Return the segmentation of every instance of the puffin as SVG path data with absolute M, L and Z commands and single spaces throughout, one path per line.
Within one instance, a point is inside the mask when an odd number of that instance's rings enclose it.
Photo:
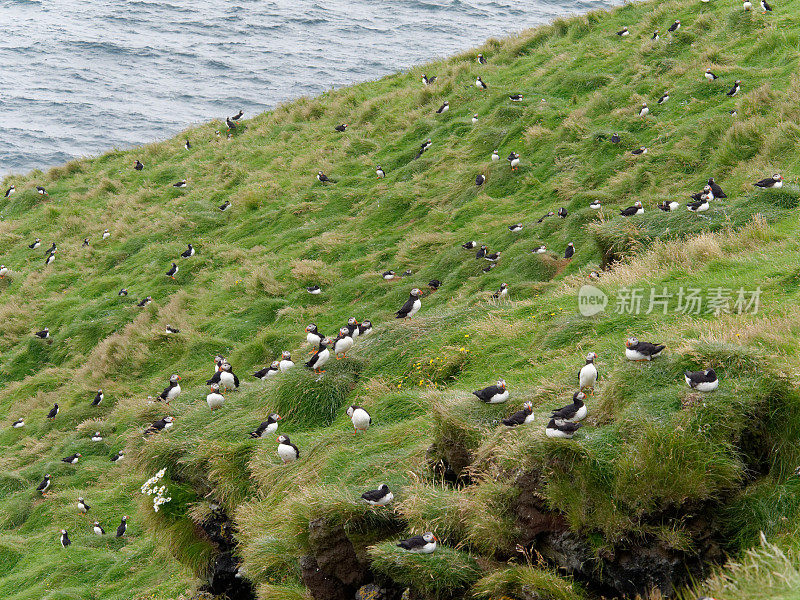
M 585 364 L 579 371 L 579 390 L 588 389 L 594 390 L 594 387 L 598 378 L 598 371 L 594 363 L 594 362 L 598 355 L 594 352 L 590 352 L 586 355 Z
M 485 64 L 488 62 L 487 61 L 483 54 L 479 53 L 477 56 L 477 62 L 480 64 Z
M 184 147 L 186 150 L 190 150 L 191 148 L 191 144 L 189 140 L 187 138 L 185 141 Z
M 620 210 L 620 215 L 626 217 L 630 216 L 643 214 L 644 210 L 641 201 L 636 201 L 633 206 L 625 208 Z
M 94 442 L 98 442 L 103 441 L 103 437 L 99 431 L 96 431 L 92 437 L 91 436 L 91 441 Z
M 224 361 L 219 372 L 219 383 L 227 390 L 237 389 L 240 384 L 238 377 L 233 373 L 231 364 Z
M 235 130 L 237 126 L 236 122 L 229 117 L 226 117 L 226 126 L 229 132 L 230 131 Z
M 119 525 L 116 531 L 116 537 L 119 538 L 123 537 L 127 530 L 127 522 L 128 516 L 123 516 Z
M 712 368 L 707 370 L 694 372 L 687 371 L 683 374 L 687 385 L 691 388 L 701 392 L 710 392 L 716 390 L 719 384 L 719 381 L 715 372 Z
M 478 113 L 474 114 L 471 120 L 471 122 L 473 125 L 477 124 L 479 119 L 479 115 L 477 114 Z
M 385 506 L 392 502 L 394 497 L 387 484 L 383 484 L 374 490 L 368 490 L 361 495 L 361 499 L 369 505 L 372 506 Z
M 625 355 L 628 360 L 635 361 L 649 361 L 660 354 L 664 350 L 666 346 L 661 344 L 655 344 L 648 342 L 640 342 L 636 337 L 631 337 L 626 340 L 626 348 Z
M 518 170 L 520 159 L 520 155 L 515 152 L 511 152 L 507 158 L 509 164 L 512 171 Z
M 61 545 L 65 548 L 71 544 L 67 531 L 65 529 L 61 529 L 60 532 L 60 541 Z
M 432 293 L 436 291 L 441 287 L 442 283 L 439 279 L 433 279 L 429 281 L 428 286 Z
M 45 327 L 42 330 L 38 331 L 34 334 L 37 337 L 41 339 L 46 339 L 50 337 L 49 328 Z
M 53 263 L 55 259 L 56 255 L 56 254 L 53 250 L 47 257 L 45 261 L 45 265 L 47 266 Z
M 437 78 L 436 76 L 429 77 L 428 78 L 426 74 L 422 74 L 422 81 L 425 86 L 426 84 L 426 86 L 435 82 Z
M 385 172 L 380 165 L 378 165 L 375 170 L 378 179 L 382 179 L 385 178 Z
M 575 250 L 574 248 L 574 244 L 573 242 L 569 242 L 565 250 L 564 257 L 566 259 L 571 259 L 574 255 Z
M 112 462 L 117 462 L 124 459 L 125 456 L 124 451 L 120 450 L 116 455 L 112 456 L 111 461 Z
M 105 535 L 105 531 L 102 527 L 98 521 L 95 521 L 93 527 L 93 532 L 97 535 Z
M 687 204 L 687 211 L 694 212 L 698 213 L 707 211 L 709 208 L 709 201 L 707 195 L 703 195 L 700 200 L 693 201 Z
M 621 139 L 618 133 L 613 133 L 610 139 L 611 142 L 615 144 L 618 144 L 621 140 Z
M 429 149 L 432 144 L 432 141 L 429 137 L 426 141 L 421 144 L 418 152 L 416 156 L 415 155 L 415 159 L 418 159 L 423 153 Z
M 404 319 L 406 318 L 410 319 L 420 310 L 421 306 L 420 296 L 424 294 L 419 289 L 415 288 L 410 291 L 409 298 L 401 308 L 401 309 L 396 312 L 396 318 L 400 318 Z M 482 247 L 485 253 L 485 246 Z
M 727 196 L 719 185 L 715 181 L 713 177 L 708 179 L 708 184 L 711 188 L 714 197 L 720 199 L 727 198 Z
M 36 186 L 37 191 L 40 195 L 44 196 L 49 195 L 45 188 L 41 186 Z
M 5 197 L 7 198 L 9 197 L 16 192 L 16 186 L 12 184 L 5 192 Z
M 287 351 L 283 351 L 281 359 L 279 362 L 279 367 L 281 372 L 285 372 L 294 367 L 295 363 L 292 360 L 291 356 L 291 352 Z
M 343 124 L 336 125 L 334 128 L 335 131 L 340 132 L 345 132 L 348 126 L 346 123 L 341 123 Z
M 319 181 L 324 184 L 329 183 L 336 183 L 328 177 L 324 172 L 320 171 L 318 171 L 317 176 L 318 181 Z
M 166 324 L 165 329 L 165 334 L 178 334 L 180 333 L 180 329 L 174 327 L 169 324 Z
M 515 223 L 517 224 L 509 225 L 508 228 L 512 233 L 520 232 L 523 228 L 523 224 L 521 223 Z
M 644 146 L 640 147 L 631 151 L 631 154 L 636 156 L 643 155 L 648 153 L 648 149 Z
M 158 397 L 160 401 L 164 401 L 168 403 L 178 397 L 181 392 L 181 388 L 178 382 L 182 379 L 176 374 L 174 374 L 170 377 L 169 384 Z
M 306 287 L 307 294 L 308 293 L 314 295 L 318 295 L 322 292 L 320 286 L 315 284 L 315 285 L 310 286 Z
M 766 189 L 777 189 L 781 188 L 783 184 L 783 180 L 781 174 L 775 174 L 769 178 L 763 179 L 755 183 L 754 186 Z
M 84 239 L 82 245 L 82 247 L 87 247 L 90 245 L 88 236 L 85 238 Z
M 495 149 L 491 155 L 491 161 L 494 162 L 499 161 L 500 157 L 498 150 Z
M 243 116 L 243 110 L 240 109 L 237 114 L 231 117 L 231 120 L 236 121 L 240 120 Z
M 338 361 L 346 357 L 346 353 L 353 345 L 354 341 L 347 327 L 342 327 L 339 331 L 339 335 L 333 340 L 333 349 Z
M 526 401 L 523 405 L 522 410 L 516 412 L 510 416 L 501 420 L 501 424 L 511 427 L 529 423 L 534 421 L 533 406 L 530 401 Z
M 382 275 L 383 279 L 389 281 L 393 280 L 397 278 L 396 273 L 392 270 L 386 270 Z
M 546 427 L 546 436 L 552 438 L 571 439 L 577 431 L 582 425 L 581 423 L 576 423 L 566 422 L 558 423 L 555 419 L 551 419 Z
M 146 296 L 146 297 L 142 299 L 138 304 L 137 302 L 137 306 L 141 308 L 146 306 L 152 302 L 152 297 L 150 296 Z M 127 296 L 127 292 L 126 290 L 126 294 Z
M 359 323 L 355 317 L 348 318 L 348 322 L 346 327 L 350 336 L 354 339 L 359 336 L 359 331 L 358 327 Z
M 641 107 L 638 114 L 639 117 L 644 117 L 649 113 L 649 109 L 646 103 L 644 103 Z
M 597 210 L 602 208 L 602 204 L 600 200 L 599 199 L 595 199 L 589 205 L 590 209 Z
M 166 272 L 166 276 L 174 280 L 179 268 L 176 263 L 172 262 L 171 265 L 172 265 L 170 269 Z
M 12 424 L 12 428 L 21 428 L 25 426 L 24 418 L 20 418 Z
M 531 251 L 532 253 L 541 254 L 545 254 L 547 250 L 545 245 L 542 245 Z
M 513 102 L 520 102 L 524 99 L 524 95 L 520 93 L 521 94 L 514 94 L 509 96 L 509 99 Z
M 496 300 L 501 300 L 506 298 L 508 294 L 508 284 L 504 282 L 497 291 L 492 294 L 492 298 Z
M 482 401 L 491 404 L 507 402 L 509 396 L 509 392 L 507 389 L 506 383 L 503 379 L 499 379 L 496 384 L 480 390 L 473 391 L 472 394 Z
M 461 245 L 462 248 L 468 250 L 474 249 L 477 245 L 475 241 L 469 241 Z
M 485 175 L 481 174 L 476 175 L 475 184 L 478 187 L 482 186 L 485 183 L 486 179 Z
M 726 96 L 732 97 L 736 95 L 740 90 L 741 82 L 741 80 L 736 80 L 734 84 L 731 89 L 727 92 Z
M 41 482 L 36 489 L 40 494 L 44 496 L 49 488 L 50 488 L 51 484 L 50 474 L 46 474 Z
M 187 243 L 187 248 L 180 256 L 183 258 L 187 258 L 191 257 L 195 255 L 195 250 L 192 244 L 190 242 L 188 245 Z
M 370 320 L 364 319 L 358 326 L 358 333 L 359 337 L 363 337 L 370 334 L 372 331 L 372 324 Z M 431 281 L 437 281 L 436 279 Z
M 74 453 L 73 455 L 68 456 L 61 459 L 62 462 L 73 465 L 77 464 L 82 455 L 82 454 L 78 453 Z
M 330 352 L 327 346 L 333 343 L 331 339 L 326 337 L 320 340 L 318 347 L 316 351 L 309 361 L 306 362 L 306 366 L 312 369 L 319 374 L 325 372 L 320 369 L 330 360 Z
M 480 89 L 487 89 L 488 86 L 484 83 L 480 76 L 478 76 L 475 82 L 475 86 L 479 88 Z
M 172 184 L 174 188 L 183 188 L 187 187 L 187 181 L 188 180 L 184 179 Z
M 295 461 L 299 458 L 300 455 L 299 450 L 291 441 L 289 437 L 285 435 L 281 435 L 276 439 L 279 443 L 277 450 L 278 455 L 285 464 Z
M 123 297 L 128 295 L 128 291 L 127 288 L 123 288 L 118 292 L 118 296 Z
M 226 200 L 223 204 L 218 207 L 219 210 L 224 212 L 225 211 L 231 206 L 231 202 L 228 200 Z
M 432 554 L 436 549 L 438 540 L 432 532 L 427 532 L 422 535 L 417 535 L 405 540 L 402 540 L 395 545 L 409 552 L 425 554 Z
M 549 211 L 544 215 L 537 220 L 537 223 L 541 223 L 547 218 L 555 216 L 555 214 L 553 211 Z
M 486 245 L 481 245 L 475 257 L 476 259 L 480 259 L 485 257 L 487 253 L 487 249 Z
M 670 99 L 669 91 L 667 91 L 658 99 L 657 103 L 660 105 L 664 103 Z
M 138 159 L 135 161 L 134 168 L 135 170 L 139 171 L 143 170 L 144 166 L 143 163 L 141 163 Z
M 174 418 L 171 416 L 167 416 L 163 418 L 155 421 L 149 426 L 145 429 L 144 434 L 147 435 L 153 434 L 163 430 L 168 429 L 172 427 L 174 423 Z
M 483 272 L 486 273 L 490 272 L 491 270 L 497 266 L 498 265 L 494 262 L 491 263 L 482 269 Z
M 85 514 L 89 511 L 91 507 L 85 502 L 83 497 L 78 497 L 77 502 L 78 511 Z
M 661 210 L 667 212 L 676 211 L 680 207 L 680 203 L 676 201 L 664 201 L 656 206 Z
M 449 106 L 450 106 L 448 101 L 444 101 L 444 103 L 438 108 L 436 112 L 437 114 L 441 114 L 449 110 Z
M 496 262 L 500 257 L 502 252 L 498 251 L 490 254 L 486 254 L 484 257 L 485 260 L 492 262 Z
M 219 384 L 215 383 L 211 385 L 211 392 L 207 395 L 206 400 L 208 405 L 212 412 L 217 409 L 223 406 L 225 399 L 219 391 Z
M 272 362 L 270 366 L 255 372 L 253 376 L 259 379 L 264 380 L 268 378 L 281 372 L 280 365 L 280 361 L 276 361 L 278 360 Z
M 744 0 L 743 5 L 743 9 L 746 13 L 747 12 L 751 11 L 753 6 L 751 1 L 749 0 Z
M 347 408 L 347 414 L 350 418 L 354 428 L 354 436 L 359 431 L 366 432 L 372 422 L 371 418 L 365 409 L 357 405 L 352 405 Z
M 673 33 L 677 31 L 681 27 L 681 23 L 680 20 L 675 20 L 675 22 L 668 28 L 668 32 Z
M 629 35 L 629 31 L 627 26 L 624 26 L 621 30 L 617 31 L 616 34 L 617 35 L 621 37 L 625 37 Z
M 102 235 L 102 239 L 105 240 L 107 240 L 110 236 L 110 232 L 108 228 L 106 228 L 103 233 Z
M 566 422 L 573 423 L 584 420 L 587 414 L 587 409 L 584 402 L 586 395 L 581 391 L 576 391 L 573 396 L 573 403 L 553 412 L 551 418 L 555 419 L 558 424 L 562 424 Z
M 312 323 L 305 328 L 307 335 L 306 339 L 308 343 L 315 347 L 318 346 L 321 341 L 325 336 L 319 332 L 316 324 Z
M 264 437 L 266 435 L 274 433 L 278 427 L 278 422 L 282 417 L 276 413 L 273 413 L 268 416 L 267 420 L 262 422 L 256 429 L 248 434 L 252 438 L 256 439 Z
M 34 242 L 27 246 L 31 249 L 37 249 L 41 246 L 41 242 L 40 238 L 35 238 Z
M 711 68 L 707 68 L 704 75 L 707 80 L 711 82 L 712 82 L 717 79 L 718 79 L 718 76 L 712 72 Z
M 57 403 L 53 406 L 49 412 L 46 418 L 51 420 L 55 418 L 59 411 L 59 407 Z
M 760 4 L 763 14 L 766 14 L 767 12 L 771 12 L 772 10 L 771 6 L 768 4 L 766 0 L 760 0 Z

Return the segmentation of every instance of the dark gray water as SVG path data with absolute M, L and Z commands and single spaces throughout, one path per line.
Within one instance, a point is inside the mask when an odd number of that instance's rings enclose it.
M 487 38 L 512 33 L 559 17 L 617 3 L 612 0 L 272 0 L 0 0 L 0 132 L 0 175 L 56 165 L 77 156 L 95 155 L 114 147 L 123 148 L 169 137 L 191 124 L 231 114 L 241 108 L 250 116 L 282 101 L 373 78 L 478 45 Z

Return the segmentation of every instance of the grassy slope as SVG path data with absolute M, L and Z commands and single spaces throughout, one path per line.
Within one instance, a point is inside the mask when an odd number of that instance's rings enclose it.
M 16 274 L 0 283 L 1 418 L 8 423 L 25 415 L 25 430 L 3 429 L 0 489 L 0 593 L 6 598 L 171 598 L 193 583 L 211 553 L 186 515 L 203 516 L 206 493 L 236 516 L 247 570 L 265 597 L 298 597 L 294 555 L 303 551 L 307 518 L 319 514 L 344 516 L 362 546 L 433 526 L 447 543 L 486 557 L 514 542 L 507 506 L 515 493 L 509 470 L 554 465 L 542 495 L 600 548 L 645 531 L 679 548 L 689 543 L 680 522 L 653 522 L 651 516 L 672 505 L 724 497 L 731 552 L 757 543 L 759 529 L 786 549 L 796 546 L 797 482 L 789 476 L 798 459 L 796 393 L 781 373 L 793 373 L 800 314 L 787 308 L 798 298 L 796 219 L 800 82 L 796 76 L 800 1 L 783 2 L 767 17 L 720 3 L 644 3 L 568 20 L 483 46 L 489 65 L 477 66 L 474 52 L 280 108 L 247 121 L 231 141 L 214 138 L 215 122 L 187 131 L 193 149 L 184 151 L 182 138 L 68 164 L 49 172 L 7 177 L 20 190 L 0 208 L 2 259 Z M 639 249 L 639 256 L 602 279 L 608 292 L 626 285 L 764 287 L 763 310 L 757 317 L 623 316 L 582 319 L 575 312 L 575 292 L 607 250 Z M 598 351 L 605 383 L 592 403 L 589 424 L 575 443 L 549 443 L 543 436 L 543 419 L 526 431 L 500 433 L 492 423 L 513 408 L 475 406 L 467 392 L 505 376 L 515 405 L 532 398 L 538 416 L 568 399 L 583 352 Z M 287 348 L 302 356 L 303 327 L 311 320 L 331 334 L 352 315 L 376 322 L 377 333 L 319 380 L 299 370 L 263 384 L 248 375 Z M 478 482 L 465 492 L 435 484 L 424 464 L 430 443 L 456 440 L 469 451 Z M 655 212 L 655 203 L 696 190 L 713 174 L 731 197 L 699 218 Z M 247 385 L 212 417 L 203 402 L 212 356 L 225 353 Z M 770 475 L 738 493 L 747 461 L 738 445 L 756 415 L 768 434 Z M 278 466 L 273 441 L 249 441 L 245 433 L 274 409 L 304 456 L 295 466 Z M 707 364 L 720 368 L 724 386 L 703 407 L 681 410 L 683 368 Z M 167 410 L 178 418 L 175 430 L 142 444 L 140 431 L 166 409 L 144 402 L 180 372 L 185 393 Z M 378 518 L 348 506 L 365 487 L 384 481 L 398 490 L 398 515 Z M 667 342 L 670 354 L 653 365 L 622 365 L 622 341 L 630 333 Z M 82 494 L 109 530 L 123 512 L 132 515 L 128 540 L 97 540 L 72 506 Z M 156 518 L 138 496 L 138 486 L 164 465 L 176 500 Z M 518 579 L 568 595 L 581 593 L 549 573 L 507 572 L 479 589 L 511 592 Z M 394 322 L 393 314 L 412 288 L 436 277 L 444 282 L 412 324 Z M 384 545 L 370 550 L 381 568 L 419 582 L 446 563 L 404 565 Z M 497 269 L 485 275 L 459 244 L 472 238 L 504 252 Z M 342 408 L 353 400 L 366 405 L 377 422 L 367 435 L 354 439 Z M 788 180 L 786 193 L 754 193 L 751 182 L 780 170 Z M 42 253 L 25 247 L 36 236 L 60 244 L 57 261 L 45 269 Z M 163 274 L 190 240 L 198 250 L 172 282 Z M 524 156 L 519 173 L 487 160 L 494 148 Z M 496 308 L 485 300 L 502 281 L 510 282 L 513 304 Z M 624 224 L 616 211 L 638 198 L 649 212 Z M 52 497 L 40 501 L 32 490 L 46 471 L 54 475 Z M 298 486 L 325 490 L 315 503 L 287 495 Z M 534 224 L 541 213 L 566 205 L 570 218 Z M 68 527 L 75 543 L 66 553 L 56 543 L 59 527 Z M 415 275 L 391 284 L 378 277 L 388 267 Z M 730 100 L 723 94 L 734 79 L 744 80 L 741 96 Z M 466 578 L 473 577 L 470 559 L 462 551 L 445 563 L 461 560 Z M 53 331 L 52 345 L 31 338 L 45 324 Z M 578 248 L 571 263 L 557 259 L 569 240 Z M 326 188 L 313 179 L 320 168 L 339 182 Z M 78 450 L 86 457 L 74 468 L 58 460 Z M 428 136 L 434 146 L 417 161 L 409 160 Z M 113 467 L 108 457 L 125 447 L 129 461 Z M 88 405 L 98 386 L 107 398 L 98 410 Z M 43 418 L 54 401 L 63 409 L 53 424 Z M 544 242 L 554 256 L 534 257 L 528 251 Z M 597 137 L 616 131 L 624 138 L 617 147 Z M 708 65 L 722 77 L 713 85 L 701 78 Z M 422 72 L 439 76 L 435 86 L 421 88 Z M 586 207 L 595 197 L 606 204 L 601 216 Z M 183 331 L 174 338 L 161 334 L 168 321 Z M 312 298 L 302 287 L 320 283 L 324 294 Z M 647 120 L 635 116 L 643 100 L 652 106 Z M 479 73 L 491 87 L 483 92 L 471 85 Z M 107 440 L 98 446 L 87 439 L 99 428 Z M 676 17 L 684 24 L 675 36 L 665 30 Z M 669 239 L 711 231 L 687 244 Z M 489 176 L 479 191 L 472 182 L 479 171 Z M 612 34 L 624 24 L 633 34 L 623 40 Z M 445 98 L 452 108 L 440 117 L 433 113 Z M 520 235 L 505 228 L 518 220 L 527 225 Z M 628 151 L 647 145 L 649 154 L 635 159 Z M 155 300 L 144 310 L 134 306 L 146 294 Z M 519 91 L 526 101 L 512 105 L 506 95 Z M 668 88 L 672 99 L 661 107 L 654 102 Z M 169 185 L 184 177 L 191 183 L 185 191 Z M 386 180 L 374 179 L 376 163 L 388 172 Z M 36 195 L 35 184 L 47 185 L 49 199 Z M 345 135 L 332 131 L 340 121 L 351 124 Z M 234 207 L 223 214 L 215 208 L 228 198 Z M 767 217 L 736 234 L 757 213 Z M 131 169 L 135 157 L 147 165 L 141 173 Z M 98 238 L 105 226 L 113 232 L 107 243 Z

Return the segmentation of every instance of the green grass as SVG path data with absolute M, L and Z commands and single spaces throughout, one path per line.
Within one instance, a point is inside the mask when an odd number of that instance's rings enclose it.
M 0 597 L 155 600 L 190 596 L 201 587 L 217 548 L 199 526 L 217 503 L 232 520 L 242 564 L 260 599 L 307 599 L 297 559 L 309 551 L 307 522 L 320 518 L 343 527 L 357 554 L 370 559 L 372 571 L 423 598 L 528 594 L 559 599 L 593 597 L 596 582 L 568 578 L 553 563 L 519 566 L 516 545 L 538 550 L 524 513 L 532 507 L 566 525 L 597 561 L 641 543 L 689 558 L 704 547 L 701 519 L 728 562 L 702 587 L 719 599 L 752 597 L 769 577 L 790 582 L 797 576 L 800 401 L 796 371 L 800 333 L 797 216 L 800 194 L 800 80 L 796 74 L 800 0 L 790 0 L 766 16 L 732 5 L 641 2 L 559 21 L 429 65 L 291 103 L 245 121 L 231 140 L 215 138 L 218 121 L 195 127 L 170 140 L 3 179 L 19 191 L 0 203 L 0 258 L 14 273 L 0 282 L 0 420 L 7 425 L 24 416 L 25 429 L 0 429 Z M 614 299 L 626 290 L 651 287 L 677 296 L 682 288 L 762 289 L 759 314 L 620 313 Z M 584 428 L 569 442 L 544 437 L 547 414 L 570 400 L 586 352 L 596 351 L 601 375 Z M 374 322 L 374 332 L 318 377 L 301 367 L 309 355 L 303 328 L 312 322 L 331 336 L 353 316 Z M 712 175 L 730 197 L 702 215 L 659 212 L 655 204 L 697 191 Z M 243 383 L 217 412 L 208 411 L 205 386 L 216 354 L 227 355 Z M 298 463 L 281 465 L 273 436 L 253 441 L 248 435 L 272 411 L 302 454 Z M 444 542 L 429 558 L 402 554 L 391 545 L 402 536 L 432 529 Z M 652 363 L 625 363 L 623 340 L 630 335 L 667 344 L 667 352 Z M 611 297 L 606 313 L 588 319 L 577 313 L 577 293 L 583 284 L 596 285 Z M 172 500 L 157 515 L 138 489 L 162 467 Z M 683 382 L 683 371 L 712 367 L 720 374 L 720 390 L 693 395 Z M 481 405 L 469 392 L 505 378 L 512 397 L 505 405 Z M 290 350 L 299 368 L 261 383 L 250 374 Z M 383 483 L 395 491 L 395 505 L 376 511 L 358 502 L 362 492 Z M 425 290 L 420 313 L 409 323 L 393 318 L 413 286 Z M 344 410 L 351 404 L 363 405 L 374 418 L 370 430 L 355 436 Z M 472 239 L 503 255 L 493 271 L 459 246 Z M 89 527 L 95 518 L 112 532 L 123 513 L 131 516 L 125 539 L 96 538 Z M 152 402 L 174 372 L 182 375 L 183 394 L 169 406 Z M 509 430 L 498 423 L 530 399 L 535 423 Z M 60 247 L 54 264 L 45 268 L 43 252 L 26 248 L 35 236 Z M 786 180 L 783 190 L 757 191 L 751 183 L 779 171 Z M 490 161 L 492 150 L 523 155 L 518 172 Z M 143 440 L 144 427 L 169 413 L 176 427 Z M 52 493 L 44 500 L 33 490 L 46 472 L 53 476 Z M 624 220 L 618 212 L 640 200 L 646 214 Z M 506 281 L 512 301 L 497 305 L 489 297 Z M 413 274 L 390 283 L 379 276 L 387 269 Z M 93 507 L 85 518 L 74 507 L 79 495 Z M 338 182 L 325 187 L 314 178 L 320 168 Z M 74 545 L 60 548 L 59 529 L 68 528 Z M 709 85 L 701 74 L 710 65 L 722 78 Z M 744 82 L 739 96 L 724 95 L 735 78 Z M 164 276 L 173 259 L 181 266 L 175 282 Z M 75 467 L 59 461 L 75 451 L 84 455 Z M 411 159 L 427 137 L 434 145 L 416 161 Z M 675 36 L 665 30 L 678 15 L 684 25 Z M 191 241 L 198 253 L 188 260 L 177 258 Z M 46 325 L 52 330 L 49 342 L 31 336 Z M 62 410 L 52 423 L 44 418 L 55 401 Z M 422 89 L 421 73 L 438 76 L 436 84 Z M 571 262 L 561 258 L 568 241 L 577 249 Z M 569 217 L 537 219 L 564 206 Z M 106 398 L 98 408 L 89 404 L 101 386 Z M 635 114 L 645 100 L 652 110 L 645 120 Z M 490 85 L 484 92 L 473 87 L 477 73 Z M 452 107 L 444 116 L 433 113 L 445 98 Z M 588 273 L 616 260 L 596 281 Z M 189 187 L 177 191 L 169 184 L 186 177 Z M 182 330 L 176 337 L 162 333 L 168 323 Z M 311 283 L 323 287 L 318 297 L 305 293 Z M 473 184 L 479 171 L 488 177 L 482 189 Z M 506 226 L 519 221 L 526 227 L 513 235 Z M 332 130 L 341 121 L 351 124 L 344 135 Z M 644 144 L 649 153 L 635 158 L 630 151 Z M 127 458 L 119 464 L 109 459 L 121 449 Z M 428 294 L 431 278 L 443 285 Z M 625 24 L 631 36 L 613 35 Z M 544 243 L 547 255 L 529 253 Z M 379 163 L 388 176 L 374 178 Z M 105 441 L 88 440 L 99 429 Z M 655 102 L 668 88 L 670 101 Z

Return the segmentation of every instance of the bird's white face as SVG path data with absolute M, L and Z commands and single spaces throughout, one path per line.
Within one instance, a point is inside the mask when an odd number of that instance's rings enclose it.
M 344 327 L 339 330 L 339 333 L 342 335 L 348 334 L 348 330 L 349 331 L 346 327 Z
M 165 422 L 170 423 L 172 423 L 174 419 L 173 417 L 165 417 Z
M 170 382 L 174 384 L 178 382 L 178 381 L 182 379 L 176 374 L 173 374 L 170 379 Z
M 586 359 L 588 361 L 593 361 L 597 358 L 597 354 L 593 352 L 589 352 L 591 353 L 587 354 Z
M 314 324 L 309 324 L 305 329 L 306 332 L 309 333 L 316 332 L 317 328 L 318 327 Z
M 212 384 L 211 388 L 212 392 L 217 393 L 219 392 L 219 385 L 215 383 L 216 384 Z
M 270 418 L 276 421 L 280 420 L 281 418 L 280 414 L 274 413 L 270 415 Z
M 528 401 L 523 404 L 523 407 L 526 411 L 531 412 L 533 407 L 532 408 L 532 403 L 529 401 Z
M 283 351 L 282 354 L 282 358 L 285 359 L 290 359 L 291 357 L 291 353 L 288 351 Z
M 287 442 L 289 438 L 286 436 L 282 435 L 278 437 L 278 442 L 281 443 L 285 443 Z
M 505 381 L 501 379 L 502 380 L 498 380 L 497 385 L 498 387 L 502 389 L 506 389 L 506 383 Z
M 353 414 L 355 409 L 354 406 L 350 406 L 349 408 L 348 406 L 347 412 L 346 410 L 348 416 L 352 417 Z
M 351 326 L 353 326 L 358 325 L 358 324 L 357 320 L 353 317 L 352 317 L 348 320 L 348 324 Z
M 437 541 L 437 539 L 435 535 L 431 532 L 428 532 L 423 535 L 424 542 L 428 543 L 432 543 L 436 541 Z
M 415 288 L 411 291 L 411 295 L 415 297 L 419 297 L 421 295 L 421 291 L 419 289 Z
M 273 361 L 273 364 L 272 362 L 271 366 L 273 369 L 278 369 L 280 365 L 280 362 L 278 361 Z
M 637 338 L 633 337 L 631 337 L 627 339 L 626 344 L 627 347 L 632 347 L 638 345 L 639 342 Z

